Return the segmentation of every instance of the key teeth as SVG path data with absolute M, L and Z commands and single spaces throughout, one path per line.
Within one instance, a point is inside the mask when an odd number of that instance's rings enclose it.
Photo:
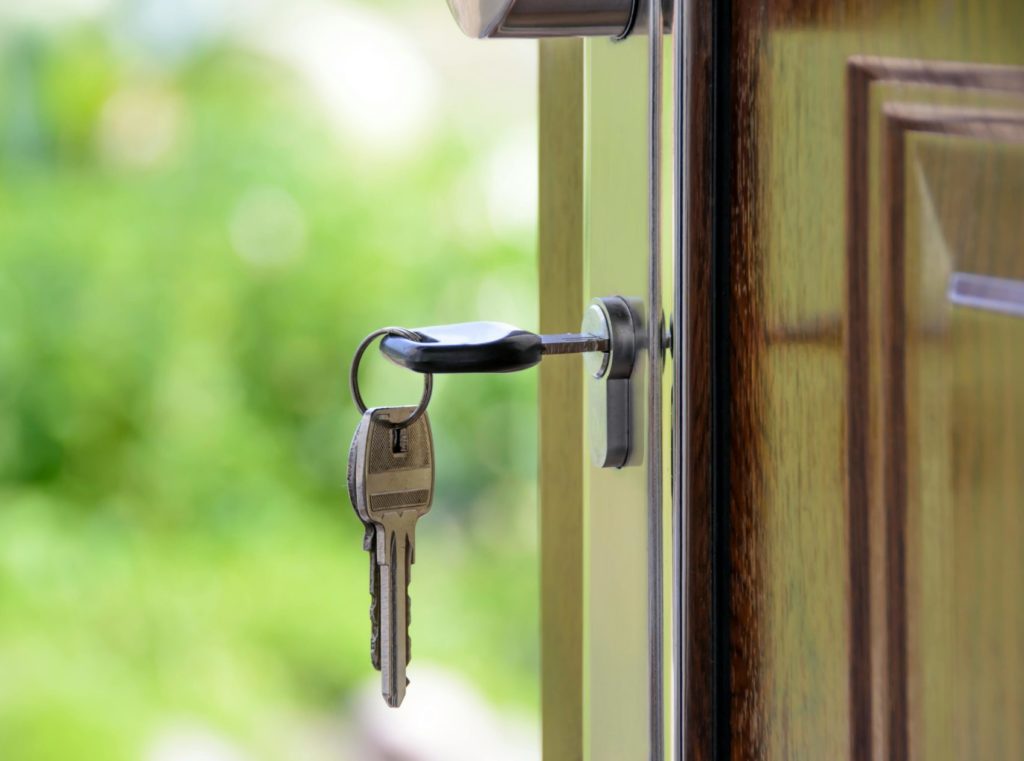
M 371 634 L 370 647 L 371 663 L 375 670 L 380 671 L 381 667 L 379 632 L 378 626 L 376 618 L 372 614 L 371 608 Z
M 364 547 L 370 554 L 370 572 L 369 589 L 371 597 L 371 603 L 368 610 L 371 627 L 370 646 L 371 664 L 375 670 L 381 671 L 380 620 L 379 571 L 375 555 L 375 542 L 376 534 L 374 529 L 368 526 L 364 541 Z

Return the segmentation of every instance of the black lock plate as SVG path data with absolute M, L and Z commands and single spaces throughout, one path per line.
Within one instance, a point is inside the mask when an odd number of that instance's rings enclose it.
M 423 338 L 419 342 L 396 336 L 386 336 L 381 343 L 381 351 L 389 359 L 400 366 L 421 373 L 502 373 L 523 370 L 537 365 L 544 355 L 541 336 L 502 323 L 490 322 L 475 322 L 413 329 Z

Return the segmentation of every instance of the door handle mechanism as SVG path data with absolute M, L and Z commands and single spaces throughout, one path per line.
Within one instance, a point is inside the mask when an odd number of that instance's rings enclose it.
M 616 296 L 592 300 L 585 313 L 580 333 L 540 335 L 501 323 L 479 322 L 418 328 L 401 335 L 387 335 L 380 343 L 382 353 L 395 364 L 422 374 L 501 373 L 521 371 L 537 365 L 547 355 L 583 354 L 588 380 L 588 432 L 592 460 L 597 467 L 621 467 L 627 463 L 631 449 L 631 400 L 632 378 L 638 351 L 642 348 L 645 336 L 637 301 Z
M 449 8 L 463 32 L 469 36 L 477 38 L 516 37 L 521 38 L 596 36 L 624 38 L 633 30 L 642 0 L 448 0 Z

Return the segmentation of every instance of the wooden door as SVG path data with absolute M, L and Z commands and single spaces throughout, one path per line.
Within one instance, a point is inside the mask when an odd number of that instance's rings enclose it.
M 691 193 L 684 197 L 691 336 L 687 383 L 692 401 L 688 557 L 686 728 L 689 758 L 1011 759 L 1024 757 L 1024 442 L 1024 6 L 1019 0 L 765 0 L 697 0 L 688 7 L 687 133 L 683 135 Z
M 541 368 L 541 481 L 544 746 L 546 759 L 995 759 L 1024 757 L 1024 481 L 1024 5 L 1017 0 L 698 0 L 675 3 L 670 73 L 660 104 L 676 121 L 671 213 L 662 224 L 676 296 L 669 319 L 674 337 L 666 386 L 644 380 L 648 394 L 675 401 L 665 431 L 677 429 L 671 456 L 673 547 L 663 547 L 643 525 L 651 517 L 650 479 L 589 472 L 581 453 L 583 378 L 573 363 Z M 545 330 L 563 330 L 597 289 L 640 288 L 644 247 L 644 196 L 658 197 L 643 169 L 651 138 L 643 51 L 656 49 L 633 38 L 627 41 L 546 41 L 541 47 L 541 322 Z M 676 595 L 677 612 L 659 631 L 674 648 L 665 654 L 643 628 L 670 608 L 665 589 Z

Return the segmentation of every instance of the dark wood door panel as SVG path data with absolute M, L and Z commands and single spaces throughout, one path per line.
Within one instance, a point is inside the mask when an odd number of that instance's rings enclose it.
M 709 16 L 693 58 L 700 73 L 689 96 L 696 122 L 690 155 L 696 192 L 690 200 L 690 246 L 708 255 L 691 273 L 694 366 L 689 380 L 699 434 L 694 454 L 705 458 L 693 473 L 695 507 L 691 519 L 691 753 L 703 758 L 1021 758 L 1024 585 L 1013 548 L 1024 541 L 1024 411 L 1021 407 L 1024 320 L 985 305 L 1012 304 L 1024 263 L 1018 136 L 1024 98 L 1024 5 L 1016 0 L 747 3 L 698 3 Z

